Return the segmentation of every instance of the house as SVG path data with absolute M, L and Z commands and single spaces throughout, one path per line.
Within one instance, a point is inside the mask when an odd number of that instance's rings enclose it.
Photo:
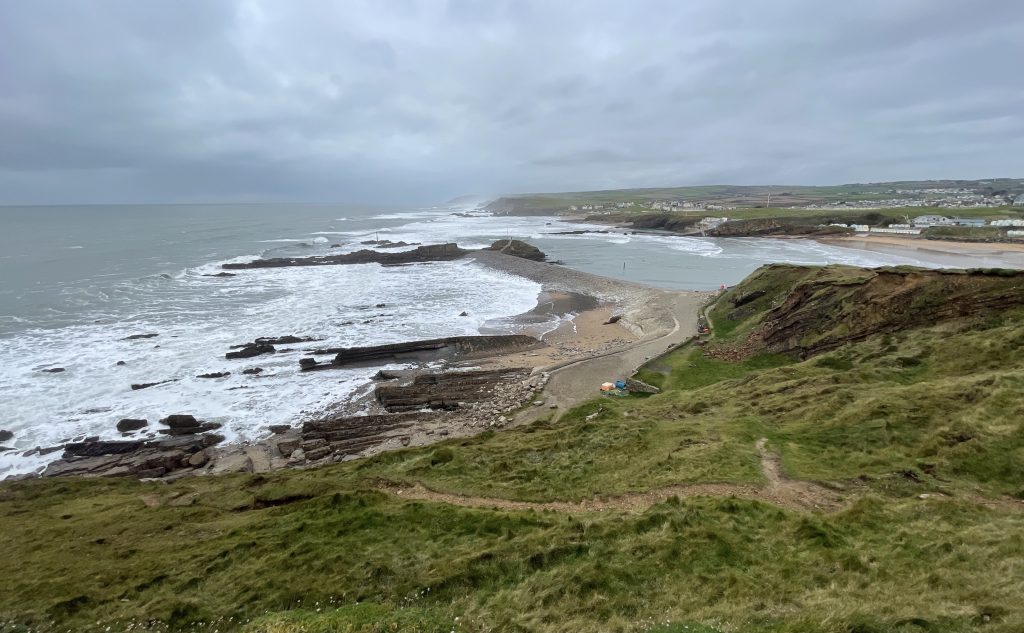
M 990 224 L 991 226 L 1002 227 L 1024 227 L 1024 219 L 1001 219 L 999 220 L 993 220 Z
M 912 222 L 916 227 L 943 226 L 953 225 L 953 222 L 951 219 L 944 216 L 936 215 L 922 215 L 914 218 Z
M 1024 206 L 1024 194 L 1021 194 L 1016 197 L 1013 202 L 1014 207 L 1015 206 Z

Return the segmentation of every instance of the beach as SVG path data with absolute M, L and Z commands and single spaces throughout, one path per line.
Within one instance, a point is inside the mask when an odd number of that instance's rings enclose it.
M 842 237 L 821 238 L 816 241 L 827 245 L 858 249 L 883 254 L 910 257 L 926 256 L 930 259 L 945 262 L 952 267 L 993 267 L 1024 268 L 1024 242 L 972 242 L 945 240 L 932 240 L 924 238 L 907 236 L 858 234 Z
M 517 423 L 522 418 L 556 417 L 594 395 L 601 382 L 626 378 L 638 365 L 695 334 L 698 307 L 722 285 L 731 285 L 771 261 L 818 265 L 957 267 L 1022 267 L 1005 245 L 891 239 L 820 241 L 806 239 L 718 238 L 619 232 L 553 217 L 494 216 L 445 207 L 383 214 L 347 208 L 252 209 L 245 207 L 185 208 L 176 216 L 160 216 L 147 209 L 23 211 L 5 239 L 10 260 L 19 264 L 0 298 L 0 390 L 12 395 L 4 404 L 4 430 L 11 432 L 0 453 L 0 477 L 38 474 L 61 455 L 63 446 L 88 440 L 162 442 L 168 431 L 160 421 L 173 414 L 190 414 L 224 437 L 219 446 L 249 452 L 231 468 L 254 469 L 289 461 L 280 450 L 258 449 L 301 437 L 306 423 L 378 414 L 379 371 L 400 375 L 398 392 L 413 384 L 416 374 L 517 370 L 488 378 L 497 396 L 393 426 L 385 419 L 343 450 L 342 459 Z M 315 350 L 381 346 L 452 337 L 502 337 L 516 334 L 542 339 L 537 345 L 435 363 L 392 361 L 303 372 L 299 360 L 332 361 Z M 548 261 L 534 261 L 483 249 L 514 235 L 546 254 Z M 237 359 L 226 354 L 266 338 L 299 341 L 279 344 L 273 352 Z M 27 236 L 54 222 L 68 223 L 67 235 L 29 248 Z M 125 433 L 117 427 L 122 420 L 147 420 L 142 429 Z M 110 239 L 131 218 L 131 239 Z M 180 464 L 163 463 L 143 471 L 181 470 Z M 421 247 L 429 250 L 407 261 L 402 254 Z M 950 248 L 970 248 L 972 254 L 948 252 Z M 319 265 L 290 265 L 308 258 Z M 210 456 L 224 450 L 201 447 Z

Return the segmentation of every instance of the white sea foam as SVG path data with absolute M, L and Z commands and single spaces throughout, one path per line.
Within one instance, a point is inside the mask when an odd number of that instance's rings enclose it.
M 110 439 L 117 437 L 114 426 L 119 418 L 136 417 L 155 421 L 171 413 L 190 413 L 207 420 L 222 422 L 227 439 L 251 439 L 262 435 L 269 424 L 295 423 L 363 386 L 377 368 L 345 369 L 299 374 L 296 365 L 302 351 L 277 353 L 246 360 L 226 360 L 223 356 L 230 346 L 260 337 L 290 334 L 324 337 L 324 343 L 289 346 L 301 350 L 319 345 L 342 346 L 368 345 L 432 337 L 475 333 L 485 321 L 532 309 L 540 288 L 534 282 L 492 271 L 467 262 L 445 262 L 412 267 L 389 268 L 371 265 L 238 270 L 236 277 L 209 279 L 195 273 L 214 268 L 199 267 L 180 279 L 164 281 L 164 287 L 138 287 L 136 314 L 112 322 L 24 332 L 8 339 L 0 349 L 0 392 L 19 395 L 4 404 L 4 425 L 16 434 L 12 445 L 19 450 L 52 445 L 78 435 L 96 435 Z M 0 455 L 0 476 L 33 470 L 46 460 L 27 460 L 12 452 Z M 197 374 L 230 370 L 231 376 L 221 379 L 196 379 Z M 133 392 L 130 384 L 165 380 L 175 381 Z M 152 339 L 124 340 L 130 334 L 158 332 Z M 259 376 L 243 376 L 242 369 L 257 366 L 265 368 Z M 43 373 L 38 367 L 63 366 L 63 373 Z M 465 309 L 471 317 L 457 317 Z

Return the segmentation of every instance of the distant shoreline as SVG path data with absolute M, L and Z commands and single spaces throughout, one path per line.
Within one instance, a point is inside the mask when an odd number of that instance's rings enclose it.
M 892 235 L 852 235 L 850 236 L 816 238 L 818 242 L 828 245 L 912 257 L 919 253 L 937 254 L 954 258 L 976 257 L 999 261 L 1000 266 L 1010 268 L 1024 268 L 1024 244 L 998 242 L 994 243 L 945 240 L 932 240 Z

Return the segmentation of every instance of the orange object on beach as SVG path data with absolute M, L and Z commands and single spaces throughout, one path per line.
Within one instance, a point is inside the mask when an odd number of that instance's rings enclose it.
M 606 382 L 601 385 L 600 390 L 603 391 L 611 391 L 615 389 L 615 384 L 610 382 Z

